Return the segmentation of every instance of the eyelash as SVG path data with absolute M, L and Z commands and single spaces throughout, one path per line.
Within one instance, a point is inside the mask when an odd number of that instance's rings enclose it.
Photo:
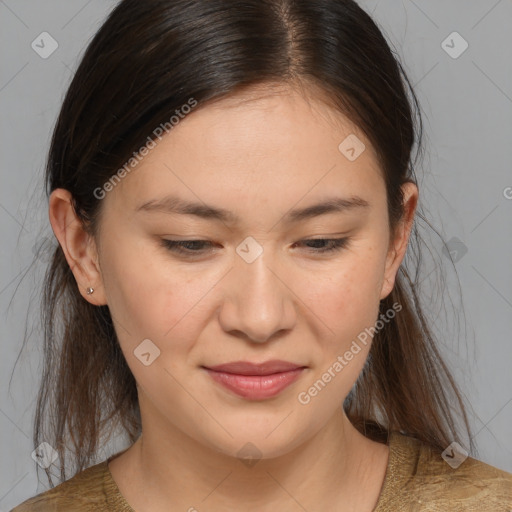
M 212 245 L 211 242 L 202 240 L 186 240 L 180 241 L 174 240 L 162 239 L 163 247 L 169 250 L 182 255 L 193 256 L 203 254 L 205 251 L 193 251 L 186 248 L 188 244 L 208 244 Z M 320 238 L 316 239 L 307 239 L 297 243 L 317 242 L 330 243 L 332 247 L 328 248 L 322 248 L 318 250 L 314 250 L 311 252 L 318 254 L 334 253 L 340 251 L 348 246 L 350 240 L 349 236 L 344 238 L 330 239 L 324 239 Z

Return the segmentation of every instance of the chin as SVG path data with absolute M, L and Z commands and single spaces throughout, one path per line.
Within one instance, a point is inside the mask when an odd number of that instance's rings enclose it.
M 288 424 L 288 428 L 284 428 L 284 424 L 279 426 L 279 421 L 270 429 L 267 424 L 264 427 L 258 428 L 254 425 L 246 423 L 237 425 L 226 426 L 227 430 L 232 433 L 233 437 L 221 434 L 220 438 L 212 439 L 210 435 L 208 440 L 204 439 L 203 443 L 213 450 L 226 456 L 246 460 L 257 460 L 272 459 L 286 455 L 292 452 L 296 448 L 310 437 L 306 432 L 293 432 Z

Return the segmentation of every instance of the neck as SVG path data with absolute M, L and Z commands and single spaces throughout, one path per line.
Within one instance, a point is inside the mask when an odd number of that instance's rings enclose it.
M 244 463 L 239 459 L 211 449 L 193 439 L 167 422 L 154 421 L 142 427 L 144 433 L 131 448 L 110 463 L 110 469 L 122 493 L 134 509 L 157 511 L 175 508 L 192 512 L 234 510 L 269 512 L 277 510 L 287 511 L 310 510 L 371 511 L 377 501 L 385 474 L 388 453 L 387 446 L 368 440 L 355 429 L 340 408 L 327 424 L 311 438 L 299 444 L 290 452 L 275 458 L 258 460 L 253 464 Z

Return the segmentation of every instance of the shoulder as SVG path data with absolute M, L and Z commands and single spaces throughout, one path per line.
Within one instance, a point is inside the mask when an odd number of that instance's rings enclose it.
M 71 478 L 49 490 L 30 498 L 11 510 L 11 512 L 54 512 L 67 511 L 71 512 L 94 511 L 105 511 L 109 510 L 107 500 L 107 496 L 105 490 L 105 475 L 108 470 L 107 461 L 103 461 L 80 472 Z
M 451 510 L 449 511 L 508 512 L 512 511 L 512 474 L 491 466 L 471 457 L 467 457 L 457 445 L 448 447 L 443 454 L 416 439 L 395 432 L 392 437 L 395 449 L 393 460 L 394 471 L 401 482 L 403 494 L 409 496 L 410 506 L 415 506 L 414 510 L 429 511 Z

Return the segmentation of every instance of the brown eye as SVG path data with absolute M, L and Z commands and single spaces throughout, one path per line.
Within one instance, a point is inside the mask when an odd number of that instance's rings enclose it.
M 203 240 L 174 240 L 162 239 L 162 244 L 165 248 L 178 254 L 195 256 L 196 255 L 203 254 L 210 251 L 204 251 L 204 246 L 208 244 L 213 247 L 213 245 L 211 242 Z
M 349 238 L 345 237 L 346 238 L 330 239 L 314 239 L 304 240 L 296 244 L 300 244 L 313 244 L 313 248 L 309 245 L 308 248 L 313 249 L 309 252 L 320 253 L 325 253 L 338 251 L 348 246 Z

